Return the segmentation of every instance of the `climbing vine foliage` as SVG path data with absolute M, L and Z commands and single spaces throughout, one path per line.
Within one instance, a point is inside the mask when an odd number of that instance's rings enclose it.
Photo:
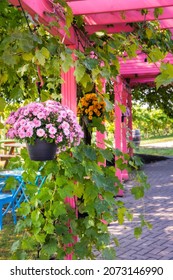
M 25 149 L 21 153 L 24 171 L 23 176 L 25 182 L 28 182 L 26 186 L 26 193 L 29 198 L 29 202 L 23 202 L 17 213 L 20 217 L 15 230 L 20 239 L 13 244 L 12 251 L 14 259 L 63 259 L 73 252 L 73 259 L 95 259 L 96 255 L 101 252 L 104 259 L 114 259 L 116 254 L 115 249 L 109 247 L 111 240 L 108 224 L 115 221 L 122 225 L 125 219 L 132 220 L 133 216 L 122 201 L 116 198 L 118 191 L 124 187 L 115 175 L 115 168 L 104 164 L 106 159 L 110 162 L 115 154 L 119 159 L 116 164 L 122 171 L 126 166 L 123 161 L 129 159 L 129 155 L 124 155 L 119 151 L 114 149 L 108 148 L 101 150 L 94 146 L 81 144 L 80 146 L 72 149 L 71 154 L 68 152 L 61 153 L 56 160 L 45 162 L 47 163 L 34 162 L 29 159 Z M 131 190 L 133 194 L 138 200 L 142 197 L 145 191 L 149 186 L 146 182 L 146 178 L 138 176 L 138 185 Z M 41 188 L 37 187 L 35 181 L 39 169 L 40 170 L 42 178 L 47 177 Z M 142 217 L 141 225 L 134 229 L 135 234 L 138 238 L 141 231 L 143 226 L 150 226 Z M 17 158 L 11 160 L 11 168 L 21 167 L 21 163 Z M 74 208 L 69 205 L 67 198 L 75 199 L 76 205 Z M 118 246 L 118 241 L 116 238 L 112 241 Z

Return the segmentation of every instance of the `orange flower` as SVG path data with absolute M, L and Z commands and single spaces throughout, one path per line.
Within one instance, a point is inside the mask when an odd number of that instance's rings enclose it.
M 99 96 L 95 93 L 89 93 L 84 96 L 79 100 L 78 109 L 77 111 L 79 116 L 84 115 L 86 115 L 91 121 L 92 117 L 102 117 L 105 110 L 106 103 L 104 101 L 102 95 L 99 95 Z

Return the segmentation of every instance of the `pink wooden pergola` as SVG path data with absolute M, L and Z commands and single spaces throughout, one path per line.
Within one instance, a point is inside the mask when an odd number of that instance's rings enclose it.
M 158 17 L 161 29 L 168 29 L 173 33 L 173 0 L 119 0 L 68 0 L 67 3 L 71 8 L 74 15 L 82 15 L 85 23 L 85 29 L 88 34 L 92 34 L 96 32 L 105 30 L 109 34 L 123 32 L 129 32 L 133 31 L 132 27 L 126 23 L 149 21 L 155 21 L 154 10 L 156 8 L 163 8 L 163 13 Z M 155 78 L 160 72 L 160 61 L 155 64 L 147 62 L 147 58 L 145 54 L 139 53 L 136 58 L 124 61 L 120 59 L 120 75 L 116 78 L 116 82 L 114 83 L 115 103 L 115 147 L 125 152 L 129 152 L 127 148 L 126 131 L 126 127 L 132 129 L 132 117 L 131 115 L 122 122 L 122 113 L 117 103 L 117 101 L 127 106 L 131 109 L 131 99 L 130 86 L 140 83 L 153 83 Z M 78 48 L 78 42 L 75 31 L 72 26 L 70 29 L 70 39 L 65 33 L 63 28 L 65 24 L 65 20 L 63 16 L 62 10 L 59 4 L 55 4 L 50 0 L 21 0 L 22 7 L 34 18 L 37 15 L 38 20 L 46 26 L 50 26 L 51 21 L 55 19 L 47 14 L 57 15 L 58 19 L 59 28 L 53 26 L 49 31 L 54 35 L 59 35 L 65 44 L 72 48 Z M 74 74 L 73 76 L 74 70 L 72 67 L 67 73 L 62 73 L 62 77 L 64 81 L 62 88 L 62 103 L 69 106 L 76 113 L 76 89 L 77 89 Z M 129 178 L 126 170 L 123 171 L 117 170 L 117 175 L 120 180 Z M 102 148 L 104 148 L 103 140 L 105 136 L 98 132 L 97 137 L 97 141 Z M 73 207 L 75 207 L 75 200 L 67 198 L 67 202 Z M 10 3 L 18 7 L 20 3 L 18 0 L 9 0 Z M 168 54 L 165 61 L 173 62 L 173 58 L 171 54 Z M 145 15 L 141 15 L 141 9 L 147 9 L 148 13 Z M 81 31 L 79 30 L 80 41 L 85 40 L 85 39 Z M 124 195 L 121 191 L 119 194 Z M 70 259 L 71 255 L 66 258 Z

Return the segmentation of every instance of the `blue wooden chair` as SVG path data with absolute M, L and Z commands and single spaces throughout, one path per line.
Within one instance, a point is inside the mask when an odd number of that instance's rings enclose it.
M 21 181 L 16 189 L 9 192 L 3 192 L 3 190 L 1 191 L 0 196 L 0 230 L 2 230 L 3 219 L 6 214 L 10 212 L 12 213 L 14 224 L 16 224 L 16 210 L 19 206 L 20 207 L 21 202 L 28 200 L 25 194 L 25 185 L 24 181 Z
M 2 185 L 0 191 L 0 230 L 2 230 L 3 218 L 7 213 L 11 212 L 13 219 L 15 225 L 17 221 L 16 214 L 16 209 L 19 208 L 21 203 L 29 200 L 28 195 L 27 197 L 25 193 L 26 185 L 24 181 L 23 181 L 22 177 L 17 176 L 19 177 L 14 176 L 18 181 L 19 183 L 17 187 L 18 188 L 13 189 L 12 188 L 10 192 L 3 192 L 3 189 L 5 185 L 5 181 L 7 180 L 7 177 L 4 177 L 4 179 L 1 178 L 0 184 Z M 46 176 L 42 177 L 39 172 L 36 178 L 35 183 L 40 189 L 44 183 L 46 179 Z
M 1 178 L 0 179 L 0 194 L 5 186 L 5 180 Z

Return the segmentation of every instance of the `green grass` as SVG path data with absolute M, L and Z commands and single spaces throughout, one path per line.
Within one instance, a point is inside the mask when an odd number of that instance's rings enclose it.
M 11 247 L 14 241 L 15 242 L 17 239 L 17 237 L 15 233 L 14 234 L 14 229 L 15 227 L 12 219 L 12 215 L 10 214 L 8 214 L 4 217 L 3 222 L 3 228 L 0 232 L 0 260 L 10 260 L 11 258 Z
M 139 149 L 135 149 L 134 152 L 137 154 L 145 154 L 150 155 L 165 156 L 173 156 L 173 148 L 153 148 L 143 147 L 139 147 Z
M 169 141 L 173 141 L 173 134 L 166 136 L 161 136 L 153 137 L 149 139 L 142 139 L 140 144 L 142 145 L 138 148 L 134 149 L 134 152 L 137 154 L 145 154 L 149 155 L 164 156 L 173 156 L 173 148 L 169 147 L 168 148 L 164 147 L 149 147 L 141 146 L 147 144 L 151 144 L 151 145 L 156 143 L 165 142 L 165 143 Z

